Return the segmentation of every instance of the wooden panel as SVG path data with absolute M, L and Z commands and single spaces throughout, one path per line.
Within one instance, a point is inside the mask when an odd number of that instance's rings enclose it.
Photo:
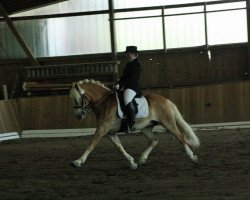
M 249 121 L 250 117 L 250 81 L 244 82 L 232 83 L 216 85 L 202 86 L 185 88 L 169 89 L 163 89 L 153 90 L 153 92 L 164 95 L 175 103 L 188 122 L 193 124 L 196 123 L 208 123 L 221 122 L 244 121 Z
M 143 71 L 141 80 L 141 84 L 143 88 L 174 86 L 181 86 L 190 85 L 205 84 L 237 81 L 246 80 L 248 76 L 247 73 L 248 69 L 247 58 L 247 48 L 246 44 L 241 46 L 229 46 L 211 47 L 212 60 L 209 63 L 207 53 L 202 49 L 196 49 L 182 50 L 170 51 L 165 54 L 159 51 L 145 52 L 141 52 L 139 55 L 139 59 L 142 65 Z M 125 55 L 120 55 L 118 59 L 121 63 L 119 68 L 120 74 L 127 61 Z
M 5 101 L 0 101 L 0 135 L 1 133 L 16 132 L 21 133 L 22 128 L 21 125 L 21 120 L 20 118 L 16 100 L 7 100 Z
M 196 48 L 185 50 L 174 50 L 164 53 L 161 51 L 156 51 L 140 52 L 139 58 L 142 64 L 143 70 L 141 81 L 142 88 L 148 88 L 191 85 L 217 83 L 247 80 L 249 78 L 248 74 L 247 53 L 247 45 L 242 44 L 240 45 L 227 45 L 211 47 L 212 61 L 210 64 L 206 53 L 203 48 Z M 86 55 L 50 58 L 42 58 L 38 59 L 41 65 L 46 65 L 69 64 L 88 62 L 99 62 L 111 60 L 111 54 L 98 54 L 96 55 Z M 27 65 L 28 67 L 27 60 L 23 59 L 22 60 L 10 61 L 0 61 L 0 84 L 7 84 L 10 91 L 11 90 L 19 69 Z M 121 63 L 119 67 L 120 76 L 122 71 L 122 70 L 126 63 L 127 59 L 124 54 L 119 54 L 118 59 Z M 109 78 L 112 82 L 112 78 L 107 76 L 106 79 L 100 81 L 108 81 Z M 0 98 L 2 98 L 2 90 L 0 86 Z M 80 78 L 75 77 L 76 81 Z
M 23 120 L 23 130 L 42 129 L 55 129 L 74 128 L 78 128 L 95 127 L 95 120 L 94 116 L 90 114 L 85 120 L 81 121 L 76 120 L 73 116 L 73 107 L 70 100 L 70 96 L 56 96 L 52 97 L 28 98 L 18 99 L 20 110 L 20 114 Z
M 145 94 L 152 92 L 160 94 L 168 98 L 175 103 L 187 121 L 192 124 L 200 123 L 204 123 L 242 121 L 249 121 L 250 117 L 250 82 L 239 82 L 237 83 L 230 83 L 226 84 L 202 86 L 182 88 L 162 89 L 148 90 L 144 91 Z M 76 128 L 95 127 L 96 125 L 95 117 L 92 115 L 88 116 L 85 120 L 79 122 L 73 118 L 73 111 L 69 96 L 57 96 L 55 97 L 29 98 L 18 99 L 18 102 L 23 123 L 24 130 L 35 129 L 51 129 Z

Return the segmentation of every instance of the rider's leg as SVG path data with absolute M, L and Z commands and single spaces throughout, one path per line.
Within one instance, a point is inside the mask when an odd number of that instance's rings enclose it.
M 124 94 L 124 100 L 125 106 L 129 104 L 133 99 L 136 95 L 136 92 L 131 89 L 125 89 Z
M 135 123 L 135 110 L 134 106 L 132 102 L 133 98 L 136 96 L 136 92 L 134 92 L 134 91 L 130 89 L 126 89 L 124 92 L 124 98 L 125 108 L 125 112 L 127 119 L 128 127 L 128 131 L 126 132 L 130 132 L 132 130 Z
M 131 101 L 128 105 L 127 104 L 125 108 L 126 112 L 127 120 L 128 128 L 129 128 L 128 132 L 132 131 L 134 129 L 135 121 L 135 110 L 134 106 L 132 102 Z

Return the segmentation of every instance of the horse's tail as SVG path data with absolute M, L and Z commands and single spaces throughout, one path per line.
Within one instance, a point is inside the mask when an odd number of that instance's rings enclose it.
M 177 124 L 183 131 L 182 131 L 186 140 L 188 144 L 194 147 L 198 147 L 200 146 L 200 142 L 198 138 L 195 134 L 192 129 L 188 124 L 183 118 L 178 109 L 174 103 L 172 103 L 172 107 Z

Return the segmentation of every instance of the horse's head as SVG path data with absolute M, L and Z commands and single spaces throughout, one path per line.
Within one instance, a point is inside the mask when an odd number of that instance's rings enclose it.
M 84 87 L 83 89 L 79 83 L 73 83 L 71 88 L 70 91 L 70 95 L 73 101 L 74 107 L 74 117 L 79 120 L 85 119 L 88 113 L 88 111 L 90 108 L 90 101 L 86 95 L 85 92 Z
M 105 94 L 105 93 L 110 92 L 110 90 L 102 84 L 100 82 L 92 80 L 89 80 L 85 79 L 87 80 L 76 82 L 78 83 L 73 83 L 71 88 L 70 91 L 70 95 L 73 101 L 74 107 L 74 117 L 79 120 L 85 119 L 88 113 L 92 110 L 92 106 L 95 106 L 95 103 L 99 101 Z

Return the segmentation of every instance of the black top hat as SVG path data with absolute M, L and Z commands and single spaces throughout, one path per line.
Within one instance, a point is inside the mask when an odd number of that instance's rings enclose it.
M 137 46 L 127 46 L 126 49 L 125 53 L 126 52 L 135 53 L 140 52 L 137 50 Z

